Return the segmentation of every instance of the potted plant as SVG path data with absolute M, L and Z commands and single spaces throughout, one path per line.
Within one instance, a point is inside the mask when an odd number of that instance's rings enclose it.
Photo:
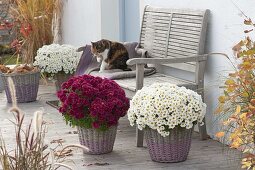
M 56 93 L 61 102 L 61 106 L 59 109 L 67 123 L 72 126 L 77 126 L 78 131 L 79 135 L 79 139 L 81 144 L 89 148 L 89 154 L 99 154 L 108 153 L 112 151 L 116 135 L 118 120 L 125 115 L 129 107 L 129 100 L 130 99 L 126 98 L 124 90 L 115 82 L 113 80 L 105 79 L 99 77 L 95 77 L 88 75 L 83 75 L 70 78 L 69 80 L 62 84 L 61 90 Z
M 9 83 L 7 82 L 8 77 L 11 77 L 13 81 L 14 82 L 17 102 L 20 103 L 31 102 L 36 100 L 39 86 L 40 73 L 37 67 L 32 66 L 24 64 L 22 65 L 17 65 L 13 68 L 12 69 L 3 65 L 0 65 L 0 73 L 4 88 L 6 93 L 7 99 L 7 100 L 10 104 L 12 100 Z
M 72 76 L 75 71 L 79 61 L 81 54 L 78 52 L 76 52 L 76 48 L 70 45 L 69 45 L 50 44 L 52 45 L 45 45 L 37 51 L 37 56 L 36 54 L 34 65 L 39 67 L 41 69 L 41 73 L 45 73 L 47 77 L 52 77 L 56 79 L 56 83 L 55 83 L 57 91 L 58 90 L 60 90 L 61 86 L 61 84 L 67 80 Z
M 156 83 L 148 87 L 144 87 L 136 93 L 131 102 L 128 112 L 128 116 L 131 126 L 137 123 L 137 127 L 141 130 L 145 129 L 145 136 L 151 159 L 158 162 L 178 162 L 186 160 L 190 149 L 193 127 L 197 122 L 202 123 L 205 113 L 206 106 L 203 102 L 201 96 L 191 90 L 168 83 Z

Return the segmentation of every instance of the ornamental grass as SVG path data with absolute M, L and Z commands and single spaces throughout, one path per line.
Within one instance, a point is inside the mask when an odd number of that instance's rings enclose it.
M 10 0 L 12 5 L 11 12 L 13 20 L 13 32 L 17 38 L 13 41 L 12 46 L 16 48 L 18 53 L 22 53 L 22 61 L 25 63 L 33 63 L 37 50 L 41 47 L 46 44 L 52 44 L 55 32 L 60 30 L 56 28 L 56 24 L 59 25 L 59 20 L 57 19 L 61 17 L 61 9 L 62 7 L 61 0 Z
M 69 165 L 65 164 L 66 158 L 65 152 L 72 147 L 80 148 L 88 151 L 88 148 L 80 145 L 69 145 L 60 148 L 60 145 L 55 146 L 53 147 L 45 143 L 45 138 L 47 131 L 47 124 L 43 119 L 43 115 L 42 111 L 36 111 L 33 118 L 27 126 L 24 122 L 25 117 L 21 110 L 17 107 L 15 87 L 13 82 L 11 78 L 8 78 L 8 80 L 12 97 L 12 103 L 13 105 L 10 111 L 14 116 L 15 120 L 12 122 L 14 126 L 15 130 L 15 134 L 12 136 L 15 136 L 14 149 L 10 149 L 9 147 L 14 147 L 11 145 L 7 146 L 4 136 L 0 133 L 0 162 L 3 170 L 25 170 L 29 169 L 44 170 L 54 170 L 60 167 L 64 167 L 67 169 L 73 169 Z

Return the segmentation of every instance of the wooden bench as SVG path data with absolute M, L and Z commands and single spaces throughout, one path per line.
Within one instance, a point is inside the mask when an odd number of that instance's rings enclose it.
M 136 78 L 132 78 L 116 80 L 117 83 L 125 90 L 128 97 L 132 98 L 136 91 L 140 89 L 144 86 L 148 86 L 155 82 L 168 82 L 194 90 L 203 96 L 204 78 L 204 72 L 207 56 L 204 52 L 204 49 L 206 34 L 208 20 L 209 10 L 190 10 L 159 8 L 149 6 L 145 6 L 141 29 L 139 45 L 136 49 L 136 52 L 142 57 L 131 59 L 127 61 L 127 65 L 136 65 Z M 188 72 L 194 76 L 194 80 L 188 80 L 168 74 L 172 68 Z M 158 73 L 144 78 L 144 68 L 148 64 L 152 64 L 156 69 Z M 137 146 L 139 147 L 143 146 L 143 132 L 137 129 Z M 206 126 L 199 126 L 199 128 L 201 139 L 207 139 Z

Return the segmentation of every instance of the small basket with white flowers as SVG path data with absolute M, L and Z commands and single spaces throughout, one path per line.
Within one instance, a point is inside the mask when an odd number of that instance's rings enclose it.
M 34 65 L 39 67 L 41 71 L 41 73 L 45 73 L 47 76 L 52 77 L 56 79 L 56 86 L 57 90 L 59 90 L 62 83 L 69 79 L 74 73 L 77 67 L 78 63 L 80 59 L 81 53 L 76 51 L 76 49 L 74 46 L 65 44 L 63 45 L 56 44 L 52 44 L 50 45 L 45 45 L 37 51 L 37 55 L 35 59 Z
M 186 160 L 190 149 L 191 139 L 194 124 L 198 123 L 202 125 L 206 108 L 206 104 L 202 100 L 201 96 L 194 91 L 168 83 L 155 83 L 148 87 L 144 87 L 136 93 L 131 102 L 128 112 L 128 116 L 131 126 L 137 125 L 138 129 L 145 130 L 145 136 L 151 159 L 158 162 L 178 162 Z

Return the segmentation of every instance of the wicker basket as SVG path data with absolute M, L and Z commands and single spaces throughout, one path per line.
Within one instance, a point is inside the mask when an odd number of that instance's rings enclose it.
M 156 130 L 153 130 L 149 128 L 148 127 L 145 131 L 145 136 L 151 159 L 154 161 L 159 162 L 178 162 L 185 161 L 187 158 L 190 148 L 191 143 L 191 139 L 193 128 L 189 129 L 183 128 L 175 128 L 170 131 L 170 135 L 166 137 L 162 137 Z
M 89 152 L 84 151 L 85 154 L 91 154 L 95 155 L 108 153 L 112 152 L 114 143 L 115 141 L 117 129 L 117 126 L 112 126 L 114 127 L 110 127 L 108 130 L 104 131 L 99 131 L 93 128 L 89 129 L 78 127 L 78 131 L 80 144 L 85 146 L 89 148 Z
M 1 72 L 1 78 L 2 76 L 3 83 L 7 98 L 7 100 L 10 104 L 12 101 L 11 94 L 9 88 L 8 81 L 8 77 L 11 77 L 14 83 L 16 91 L 16 98 L 18 103 L 22 103 L 35 101 L 36 100 L 39 86 L 40 74 L 40 72 L 34 72 L 30 73 L 8 74 L 2 74 Z
M 56 90 L 59 91 L 61 88 L 62 83 L 63 83 L 73 76 L 73 74 L 68 74 L 62 72 L 55 74 L 56 83 L 55 81 Z

